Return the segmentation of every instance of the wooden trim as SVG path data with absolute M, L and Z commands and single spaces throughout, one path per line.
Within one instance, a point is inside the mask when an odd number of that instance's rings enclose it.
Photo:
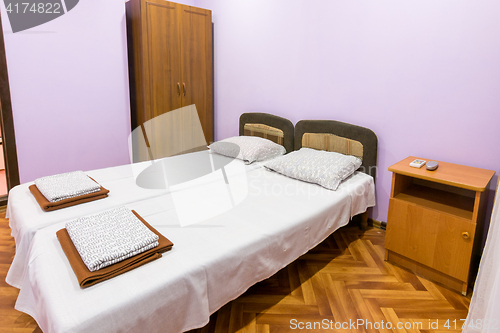
M 395 173 L 393 173 L 391 189 L 391 198 L 393 198 L 404 191 L 405 190 L 411 185 L 413 180 L 411 177 Z
M 413 272 L 417 275 L 422 276 L 447 288 L 461 293 L 465 296 L 467 289 L 467 283 L 458 279 L 452 277 L 422 264 L 413 260 L 409 259 L 394 252 L 386 249 L 386 261 L 396 265 L 407 269 Z
M 7 180 L 7 188 L 9 190 L 20 183 L 15 135 L 10 91 L 7 66 L 3 30 L 0 16 L 0 102 L 1 130 L 2 134 L 5 163 L 6 176 Z
M 254 124 L 262 124 L 270 126 L 278 129 L 282 131 L 284 135 L 283 140 L 283 145 L 286 149 L 287 153 L 293 151 L 294 147 L 294 128 L 293 123 L 289 120 L 272 114 L 255 112 L 256 113 L 244 113 L 240 116 L 239 123 L 239 135 L 245 135 L 245 129 L 244 131 L 245 124 L 251 123 Z
M 481 208 L 484 208 L 486 199 L 484 200 L 487 195 L 488 191 L 480 192 L 478 190 L 475 194 L 473 212 L 472 221 L 473 223 L 477 223 Z
M 456 164 L 439 161 L 439 166 L 437 170 L 433 171 L 426 170 L 425 166 L 418 168 L 410 167 L 409 163 L 416 159 L 421 159 L 429 161 L 429 159 L 411 156 L 389 167 L 387 170 L 400 174 L 433 182 L 439 183 L 469 190 L 482 192 L 486 190 L 492 177 L 494 176 L 495 171 Z
M 138 113 L 137 103 L 136 99 L 139 94 L 137 93 L 136 78 L 135 58 L 134 49 L 136 48 L 137 38 L 134 34 L 135 34 L 132 24 L 133 18 L 133 12 L 132 8 L 133 4 L 131 1 L 125 2 L 126 10 L 126 26 L 127 42 L 128 64 L 129 90 L 130 105 L 131 115 L 131 131 L 134 131 L 138 126 L 138 118 L 137 111 Z
M 154 2 L 146 1 L 147 6 L 148 5 L 152 5 L 155 6 L 162 7 L 170 9 L 176 9 L 176 7 L 174 6 L 170 6 L 166 4 L 159 4 Z
M 357 157 L 361 159 L 363 158 L 363 145 L 361 142 L 340 136 L 330 133 L 304 133 L 302 137 L 302 147 L 305 147 L 314 149 L 340 153 L 345 155 L 349 155 Z
M 208 142 L 208 144 L 212 144 L 215 140 L 215 135 L 216 131 L 215 126 L 216 123 L 215 118 L 215 69 L 215 31 L 214 22 L 212 22 L 212 47 L 211 51 L 212 55 L 212 64 L 211 62 L 212 69 L 211 67 L 212 73 L 212 82 L 213 80 L 211 95 L 212 93 L 212 109 L 213 113 L 211 131 L 212 129 L 212 142 Z
M 368 225 L 378 229 L 383 229 L 382 226 L 382 222 L 378 220 L 371 218 L 369 218 L 368 221 Z
M 188 13 L 195 14 L 203 16 L 208 16 L 208 14 L 204 13 L 196 12 L 198 11 L 186 10 L 185 8 L 184 12 Z
M 488 203 L 489 190 L 482 192 L 476 192 L 476 201 L 479 201 L 479 203 L 475 204 L 473 222 L 477 224 L 474 241 L 472 250 L 472 254 L 469 273 L 469 282 L 474 285 L 477 275 L 484 245 L 484 234 L 485 222 L 486 207 Z M 476 204 L 477 206 L 477 212 L 476 209 Z

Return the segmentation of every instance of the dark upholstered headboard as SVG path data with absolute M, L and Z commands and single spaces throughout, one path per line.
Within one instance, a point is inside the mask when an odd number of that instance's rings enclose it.
M 362 158 L 362 164 L 359 170 L 368 174 L 375 178 L 376 174 L 378 139 L 374 132 L 367 128 L 337 121 L 331 120 L 301 120 L 295 125 L 294 147 L 296 151 L 303 147 L 307 147 L 324 150 L 337 152 L 345 154 L 352 155 Z
M 265 138 L 282 145 L 285 147 L 287 153 L 294 150 L 294 126 L 290 120 L 270 114 L 264 113 L 244 113 L 240 116 L 239 135 L 259 136 Z

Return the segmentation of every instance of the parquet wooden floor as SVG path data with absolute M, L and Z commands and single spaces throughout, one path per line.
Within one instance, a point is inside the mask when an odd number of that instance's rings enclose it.
M 5 207 L 0 207 L 0 333 L 9 332 L 24 333 L 41 332 L 36 322 L 29 316 L 14 309 L 14 305 L 19 292 L 18 289 L 12 287 L 5 282 L 5 278 L 15 253 L 15 245 L 14 240 L 10 235 L 11 231 L 6 218 L 5 220 Z
M 216 332 L 221 333 L 244 332 L 272 333 L 291 332 L 423 332 L 443 332 L 460 331 L 461 320 L 466 318 L 470 300 L 402 269 L 383 261 L 385 232 L 379 229 L 373 229 L 363 232 L 355 227 L 345 227 L 336 232 L 318 246 L 270 278 L 255 285 L 237 299 L 229 303 L 212 315 L 209 325 L 190 333 L 201 333 Z M 0 332 L 41 332 L 35 321 L 29 316 L 15 310 L 14 306 L 19 290 L 6 284 L 5 277 L 15 252 L 15 246 L 5 214 L 0 212 Z M 357 326 L 358 320 L 363 320 L 365 324 Z M 447 320 L 450 327 L 445 327 Z
M 470 299 L 419 277 L 414 274 L 384 261 L 384 251 L 385 231 L 373 228 L 363 232 L 355 227 L 346 227 L 337 231 L 322 243 L 270 278 L 253 286 L 243 295 L 226 305 L 213 315 L 208 325 L 191 333 L 205 333 L 214 332 L 221 333 L 244 332 L 272 333 L 291 332 L 423 332 L 446 332 L 461 331 L 461 324 L 467 315 Z

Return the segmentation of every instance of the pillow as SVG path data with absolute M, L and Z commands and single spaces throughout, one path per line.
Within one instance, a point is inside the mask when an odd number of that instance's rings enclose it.
M 212 143 L 209 147 L 212 152 L 218 153 L 227 156 L 240 159 L 244 161 L 248 164 L 258 161 L 263 161 L 280 156 L 286 153 L 286 149 L 282 146 L 267 139 L 251 136 L 236 136 Z
M 264 164 L 265 168 L 275 171 L 291 178 L 300 180 L 316 184 L 331 190 L 336 190 L 341 182 L 343 180 L 349 176 L 361 166 L 362 162 L 359 158 L 334 152 L 321 151 L 308 148 L 302 148 L 298 151 L 295 151 L 279 158 L 277 158 Z

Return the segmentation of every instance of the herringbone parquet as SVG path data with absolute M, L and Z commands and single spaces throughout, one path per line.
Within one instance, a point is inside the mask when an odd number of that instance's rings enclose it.
M 29 316 L 14 309 L 14 305 L 18 294 L 18 289 L 11 287 L 5 282 L 5 278 L 15 253 L 15 244 L 13 239 L 10 235 L 11 231 L 8 224 L 8 220 L 4 218 L 5 216 L 5 207 L 0 207 L 0 333 L 7 332 L 15 332 L 24 333 L 41 332 L 38 327 L 36 322 Z
M 355 227 L 345 227 L 334 233 L 321 244 L 270 278 L 255 285 L 239 298 L 227 304 L 212 316 L 210 322 L 206 327 L 191 332 L 199 333 L 218 332 L 222 333 L 243 332 L 273 333 L 292 332 L 439 332 L 460 331 L 461 319 L 465 319 L 469 305 L 469 299 L 383 261 L 385 231 L 373 229 L 363 232 Z M 5 215 L 0 213 L 0 332 L 42 332 L 31 317 L 15 310 L 14 305 L 18 291 L 5 283 L 5 277 L 15 252 L 15 247 Z
M 334 233 L 321 244 L 270 278 L 255 285 L 242 296 L 226 305 L 211 317 L 210 323 L 204 328 L 192 331 L 197 333 L 268 332 L 272 333 L 287 332 L 441 332 L 461 331 L 462 320 L 466 318 L 470 300 L 456 293 L 416 276 L 412 273 L 383 261 L 385 232 L 379 229 L 373 229 L 363 232 L 355 227 L 345 227 Z

